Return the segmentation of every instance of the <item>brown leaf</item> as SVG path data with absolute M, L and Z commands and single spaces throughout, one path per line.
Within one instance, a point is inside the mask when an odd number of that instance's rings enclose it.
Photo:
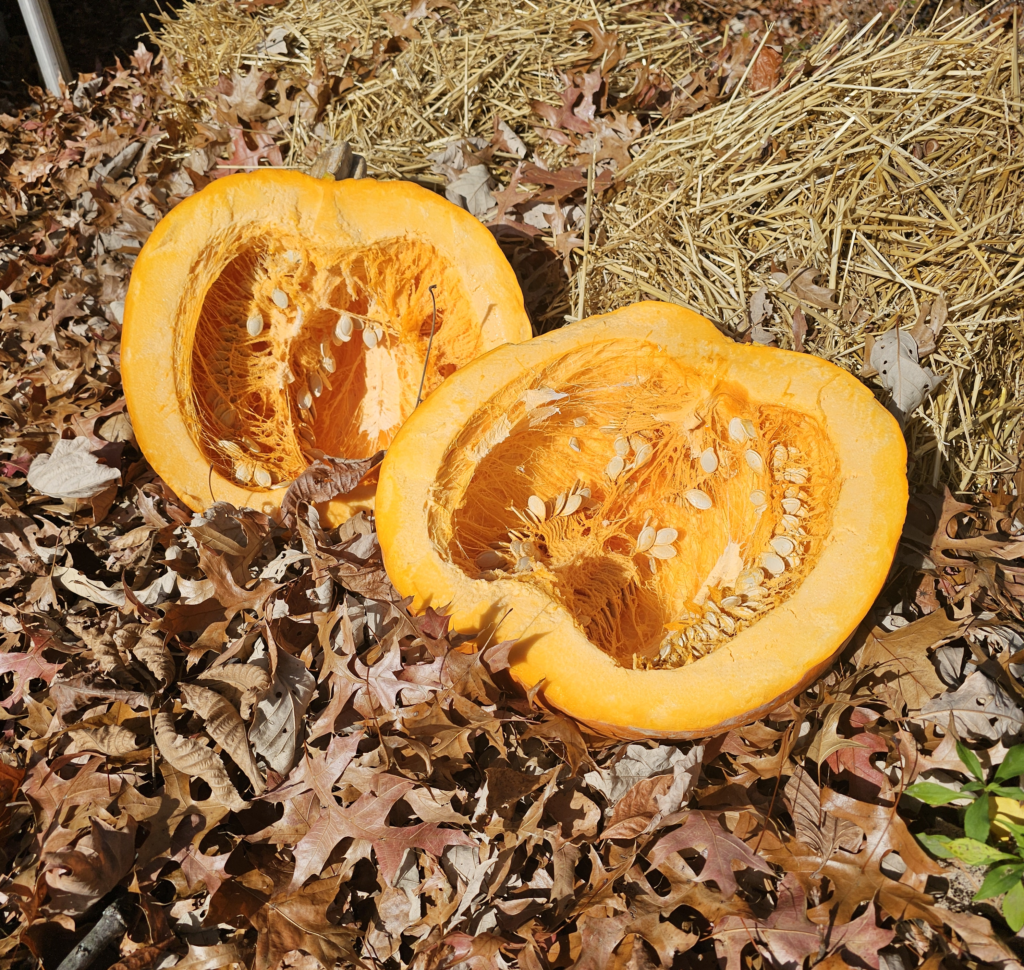
M 821 793 L 816 783 L 802 767 L 797 767 L 785 785 L 784 794 L 786 805 L 793 819 L 797 838 L 808 846 L 823 859 L 828 859 L 840 848 L 853 852 L 860 847 L 862 836 L 856 824 L 824 811 L 821 804 Z
M 257 767 L 246 733 L 246 727 L 237 710 L 225 699 L 216 692 L 200 686 L 186 683 L 181 686 L 183 703 L 203 719 L 205 729 L 210 736 L 229 756 L 252 783 L 256 796 L 265 791 L 265 783 Z
M 112 889 L 128 871 L 134 858 L 135 820 L 128 816 L 125 826 L 118 828 L 98 818 L 91 818 L 89 832 L 77 841 L 75 847 L 45 854 L 41 860 L 46 882 L 50 888 L 50 908 L 58 912 L 75 915 L 82 914 Z
M 944 692 L 945 688 L 927 652 L 960 634 L 970 622 L 971 617 L 949 620 L 942 609 L 890 632 L 871 631 L 860 658 L 859 670 L 877 679 L 892 709 L 901 715 L 903 706 L 911 713 L 917 713 L 931 700 Z
M 380 451 L 369 458 L 360 460 L 324 457 L 315 461 L 289 486 L 280 507 L 287 520 L 295 516 L 300 503 L 314 504 L 326 502 L 350 492 L 355 488 L 366 473 L 380 463 L 385 451 Z
M 768 91 L 775 87 L 782 80 L 783 72 L 783 57 L 781 49 L 776 45 L 766 43 L 751 66 L 747 78 L 747 83 L 752 94 L 760 94 Z
M 180 736 L 176 731 L 172 714 L 161 712 L 155 716 L 154 736 L 160 754 L 171 766 L 184 774 L 203 778 L 209 785 L 215 798 L 233 811 L 242 811 L 246 806 L 231 782 L 224 765 L 212 750 L 197 740 Z
M 699 875 L 694 877 L 697 882 L 714 881 L 726 897 L 732 896 L 737 888 L 735 870 L 742 868 L 751 868 L 762 872 L 773 873 L 771 867 L 742 841 L 723 828 L 716 813 L 701 811 L 691 811 L 680 828 L 661 838 L 649 854 L 651 865 L 657 867 L 672 854 L 684 848 L 693 848 L 705 855 L 705 863 Z
M 792 312 L 792 328 L 794 344 L 794 350 L 797 352 L 805 352 L 804 339 L 808 331 L 808 328 L 806 316 L 802 308 L 798 307 Z

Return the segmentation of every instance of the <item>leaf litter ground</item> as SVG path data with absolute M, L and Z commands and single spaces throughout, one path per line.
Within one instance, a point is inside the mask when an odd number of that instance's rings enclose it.
M 951 791 L 972 780 L 958 741 L 991 773 L 1022 735 L 1024 546 L 1020 438 L 1022 317 L 1019 57 L 1013 8 L 936 12 L 930 23 L 880 17 L 856 27 L 747 15 L 704 23 L 665 6 L 345 5 L 310 2 L 188 5 L 154 32 L 159 58 L 140 48 L 127 66 L 81 78 L 63 98 L 32 91 L 32 104 L 0 114 L 3 468 L 0 772 L 5 966 L 85 967 L 75 944 L 109 926 L 93 965 L 128 970 L 364 966 L 373 967 L 1018 966 L 1023 951 L 996 899 L 972 903 L 985 869 L 926 849 L 964 838 L 964 810 L 903 794 L 924 781 Z M 650 295 L 706 312 L 735 337 L 815 352 L 863 374 L 906 423 L 914 487 L 903 543 L 883 594 L 829 675 L 766 719 L 701 743 L 599 743 L 507 681 L 507 644 L 467 644 L 449 635 L 444 616 L 411 617 L 385 576 L 371 518 L 324 531 L 306 501 L 353 476 L 342 461 L 329 462 L 298 487 L 281 519 L 220 505 L 196 517 L 156 479 L 137 450 L 119 389 L 119 331 L 130 264 L 159 216 L 215 177 L 261 164 L 305 168 L 343 138 L 367 159 L 371 174 L 413 178 L 444 192 L 490 225 L 518 271 L 537 331 Z M 895 353 L 914 382 L 888 386 L 870 374 Z

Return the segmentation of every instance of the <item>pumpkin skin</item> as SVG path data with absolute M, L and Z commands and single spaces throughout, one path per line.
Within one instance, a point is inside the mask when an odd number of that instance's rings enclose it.
M 316 179 L 293 171 L 263 170 L 220 178 L 173 209 L 158 225 L 136 260 L 126 300 L 122 341 L 122 379 L 138 444 L 156 471 L 192 510 L 201 511 L 217 500 L 272 513 L 292 480 L 321 454 L 352 459 L 366 458 L 385 447 L 415 404 L 433 318 L 429 287 L 436 283 L 437 319 L 423 393 L 427 395 L 462 364 L 503 343 L 528 339 L 531 331 L 515 276 L 489 231 L 465 211 L 413 183 Z M 340 522 L 356 509 L 372 507 L 374 485 L 366 483 L 325 510 L 329 521 Z
M 516 640 L 510 667 L 513 678 L 596 733 L 624 738 L 709 736 L 766 714 L 817 678 L 867 614 L 886 577 L 900 536 L 907 506 L 906 444 L 894 419 L 858 380 L 817 357 L 729 341 L 704 318 L 677 306 L 647 301 L 490 352 L 452 377 L 410 417 L 393 442 L 381 467 L 375 515 L 386 568 L 399 593 L 413 597 L 413 608 L 451 613 L 453 627 L 483 643 Z M 591 492 L 581 503 L 566 498 L 583 483 Z M 713 611 L 718 642 L 705 643 Z

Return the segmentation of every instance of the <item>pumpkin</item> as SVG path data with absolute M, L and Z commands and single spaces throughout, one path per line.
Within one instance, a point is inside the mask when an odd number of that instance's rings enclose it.
M 413 609 L 450 613 L 455 630 L 478 637 L 478 645 L 513 640 L 510 672 L 522 685 L 596 732 L 619 737 L 693 737 L 714 734 L 764 715 L 816 678 L 869 610 L 887 574 L 901 531 L 907 504 L 906 447 L 896 421 L 856 378 L 813 356 L 732 342 L 701 316 L 674 305 L 647 302 L 573 324 L 526 342 L 497 348 L 454 375 L 406 421 L 382 462 L 375 515 L 386 568 L 399 593 L 413 597 Z
M 317 457 L 367 458 L 386 446 L 417 402 L 427 358 L 422 394 L 429 395 L 446 376 L 476 356 L 503 343 L 527 339 L 531 332 L 517 280 L 490 232 L 464 210 L 413 183 L 316 179 L 293 171 L 263 170 L 218 179 L 173 209 L 159 224 L 136 259 L 126 300 L 121 354 L 124 390 L 136 438 L 154 469 L 194 511 L 220 500 L 269 512 L 279 505 L 287 486 Z M 334 522 L 371 503 L 373 487 L 367 484 L 327 510 Z

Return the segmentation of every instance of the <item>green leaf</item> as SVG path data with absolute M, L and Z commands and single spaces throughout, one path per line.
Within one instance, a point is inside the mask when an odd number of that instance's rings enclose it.
M 1004 918 L 1011 929 L 1015 933 L 1019 932 L 1024 926 L 1024 883 L 1019 882 L 1007 892 L 1002 904 Z
M 967 836 L 980 842 L 986 842 L 989 835 L 990 825 L 988 810 L 989 797 L 978 797 L 967 809 L 964 819 L 964 829 Z
M 997 768 L 994 776 L 996 781 L 1003 781 L 1024 774 L 1024 744 L 1019 744 L 1010 748 L 1001 764 Z
M 952 853 L 945 847 L 952 841 L 948 836 L 927 834 L 918 834 L 917 838 L 927 850 L 937 857 L 946 859 L 953 858 Z
M 957 753 L 961 760 L 973 776 L 980 781 L 984 782 L 984 776 L 980 762 L 976 754 L 964 745 L 961 741 L 957 741 L 956 746 Z
M 970 865 L 992 865 L 998 862 L 1007 861 L 1016 861 L 1015 857 L 992 847 L 972 837 L 951 840 L 944 846 L 951 855 Z
M 941 805 L 958 800 L 973 797 L 960 792 L 951 790 L 936 783 L 930 782 L 922 782 L 911 785 L 904 792 L 930 805 Z
M 962 791 L 970 791 L 974 792 L 983 790 L 986 786 L 980 781 L 967 782 L 962 787 Z
M 997 865 L 988 872 L 979 890 L 973 897 L 974 901 L 980 901 L 1000 895 L 1012 888 L 1015 883 L 1019 883 L 1024 872 L 1024 863 Z
M 1024 801 L 1024 789 L 1017 787 L 1007 787 L 991 785 L 986 789 L 991 793 L 1005 797 L 1012 798 L 1020 801 Z

